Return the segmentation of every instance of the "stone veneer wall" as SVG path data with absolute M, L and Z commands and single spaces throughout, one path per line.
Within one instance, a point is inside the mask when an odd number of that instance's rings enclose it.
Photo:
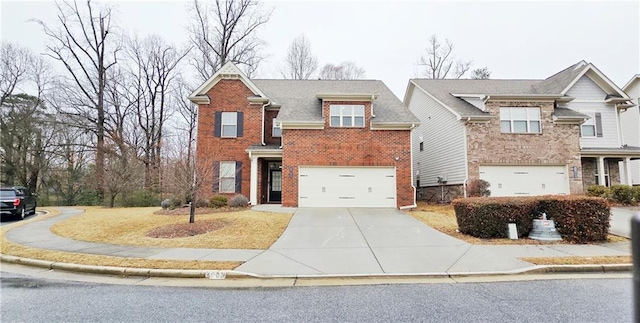
M 467 133 L 469 180 L 479 179 L 479 166 L 484 165 L 516 165 L 520 164 L 537 165 L 567 165 L 569 170 L 570 193 L 583 193 L 583 186 L 580 153 L 578 125 L 557 124 L 553 122 L 554 103 L 548 102 L 489 101 L 486 105 L 486 111 L 496 117 L 487 123 L 469 123 L 466 127 Z M 514 134 L 500 133 L 500 107 L 539 107 L 541 111 L 541 118 L 542 134 Z M 574 166 L 578 167 L 578 177 L 574 179 L 572 170 Z

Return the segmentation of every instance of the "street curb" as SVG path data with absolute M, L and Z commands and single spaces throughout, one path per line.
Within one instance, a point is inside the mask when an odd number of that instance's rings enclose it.
M 136 268 L 109 266 L 101 266 L 56 262 L 0 254 L 0 261 L 3 262 L 34 267 L 73 272 L 106 275 L 169 278 L 198 278 L 221 279 L 241 279 L 245 278 L 262 279 L 279 279 L 283 278 L 306 279 L 378 279 L 401 278 L 443 278 L 497 276 L 504 276 L 555 273 L 596 273 L 631 272 L 633 268 L 632 264 L 577 265 L 546 265 L 514 270 L 504 271 L 478 272 L 440 273 L 417 273 L 383 274 L 308 275 L 263 275 L 231 270 L 191 270 L 169 269 Z

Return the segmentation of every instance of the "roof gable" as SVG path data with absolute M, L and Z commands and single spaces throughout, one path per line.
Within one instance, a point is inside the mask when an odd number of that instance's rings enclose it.
M 630 90 L 631 89 L 633 85 L 637 84 L 640 79 L 640 74 L 636 74 L 624 85 L 622 89 L 626 92 Z
M 223 66 L 189 96 L 188 99 L 195 103 L 209 103 L 209 99 L 205 94 L 222 79 L 236 79 L 241 81 L 257 96 L 264 98 L 267 96 L 232 62 L 228 62 Z
M 605 92 L 608 94 L 617 95 L 623 98 L 630 98 L 625 93 L 598 69 L 591 63 L 588 63 L 573 79 L 560 93 L 560 94 L 564 95 L 585 75 Z

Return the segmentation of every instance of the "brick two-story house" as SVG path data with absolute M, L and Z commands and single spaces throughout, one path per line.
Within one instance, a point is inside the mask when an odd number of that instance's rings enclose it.
M 592 64 L 582 61 L 544 80 L 439 80 L 417 79 L 410 80 L 405 97 L 405 104 L 422 122 L 413 134 L 414 164 L 422 198 L 432 200 L 446 200 L 466 194 L 467 183 L 475 179 L 483 179 L 489 182 L 492 196 L 508 196 L 581 193 L 587 186 L 596 184 L 608 186 L 619 183 L 632 183 L 628 175 L 621 179 L 619 166 L 628 168 L 631 160 L 640 158 L 640 148 L 626 145 L 621 134 L 620 112 L 633 105 L 629 97 Z
M 204 199 L 217 194 L 233 195 L 241 193 L 250 199 L 251 204 L 280 203 L 284 206 L 315 207 L 332 206 L 355 207 L 409 207 L 415 205 L 415 189 L 412 183 L 412 173 L 410 133 L 420 122 L 380 80 L 267 80 L 250 79 L 231 63 L 227 63 L 208 80 L 192 93 L 189 99 L 198 105 L 197 158 L 198 169 L 211 169 L 202 173 L 202 185 L 199 193 Z

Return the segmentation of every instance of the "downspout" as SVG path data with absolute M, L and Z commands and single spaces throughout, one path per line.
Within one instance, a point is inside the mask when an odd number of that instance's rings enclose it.
M 465 178 L 463 182 L 463 194 L 466 199 L 467 196 L 467 184 L 469 180 L 469 174 L 468 153 L 468 135 L 467 133 L 466 122 L 463 126 L 464 148 L 465 171 Z M 467 117 L 467 122 L 469 122 L 471 117 Z
M 262 119 L 261 132 L 262 130 L 261 139 L 261 145 L 264 146 L 266 145 L 265 138 L 265 111 L 267 106 L 270 105 L 270 99 L 268 102 L 262 105 Z
M 619 146 L 622 147 L 623 145 L 624 134 L 623 133 L 623 128 L 621 127 L 620 118 L 620 111 L 618 105 L 619 104 L 614 104 L 614 106 L 616 113 L 616 122 L 618 129 L 618 138 Z
M 415 128 L 415 124 L 411 124 L 410 135 L 410 162 L 411 182 L 411 186 L 413 189 L 413 205 L 403 206 L 398 209 L 402 209 L 400 210 L 416 208 L 417 207 L 416 192 L 416 187 L 414 184 L 414 170 L 413 149 L 413 131 L 411 131 Z

